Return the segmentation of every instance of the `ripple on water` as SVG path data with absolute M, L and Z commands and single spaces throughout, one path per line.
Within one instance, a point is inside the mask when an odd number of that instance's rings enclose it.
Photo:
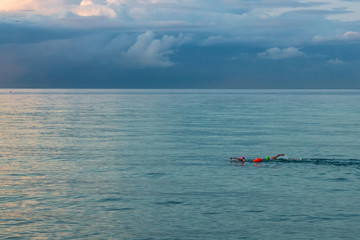
M 335 178 L 329 178 L 329 181 L 337 182 L 341 182 L 350 181 L 350 179 L 342 177 L 339 177 Z
M 185 203 L 181 201 L 176 201 L 170 200 L 168 201 L 156 202 L 157 205 L 168 206 L 175 205 L 179 205 Z

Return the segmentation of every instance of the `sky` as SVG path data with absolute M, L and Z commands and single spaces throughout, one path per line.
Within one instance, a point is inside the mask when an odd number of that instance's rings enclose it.
M 0 88 L 211 88 L 234 89 L 260 88 L 267 89 L 298 88 L 360 88 L 360 0 L 180 0 L 0 0 Z

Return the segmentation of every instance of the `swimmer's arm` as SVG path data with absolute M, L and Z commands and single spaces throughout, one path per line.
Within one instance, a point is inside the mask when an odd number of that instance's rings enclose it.
M 277 155 L 272 157 L 271 159 L 274 160 L 278 158 L 280 156 L 285 156 L 285 154 L 279 154 Z

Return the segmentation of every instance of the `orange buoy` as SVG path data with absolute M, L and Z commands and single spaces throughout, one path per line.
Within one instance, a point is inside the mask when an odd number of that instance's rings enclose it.
M 255 162 L 262 162 L 262 158 L 256 158 L 252 161 Z

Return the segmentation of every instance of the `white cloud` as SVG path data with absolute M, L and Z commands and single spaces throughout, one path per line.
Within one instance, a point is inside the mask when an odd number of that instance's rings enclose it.
M 360 34 L 359 32 L 347 31 L 349 32 L 344 33 L 341 38 L 345 40 L 356 40 L 360 39 Z
M 335 65 L 345 64 L 343 63 L 345 62 L 337 58 L 336 59 L 330 60 L 329 59 L 328 63 Z
M 123 60 L 127 63 L 134 66 L 141 67 L 170 67 L 175 64 L 169 58 L 173 53 L 173 49 L 179 46 L 185 42 L 183 41 L 187 41 L 187 38 L 181 35 L 177 38 L 173 36 L 165 35 L 161 38 L 156 38 L 155 34 L 151 31 L 148 31 L 138 36 L 136 41 L 127 51 L 122 53 Z
M 293 47 L 285 48 L 281 49 L 276 47 L 275 48 L 271 48 L 267 50 L 264 52 L 258 54 L 258 56 L 263 58 L 270 59 L 274 59 L 274 60 L 291 58 L 303 56 L 305 56 L 306 55 L 302 52 L 298 50 L 300 49 Z
M 75 13 L 80 16 L 86 16 L 84 17 L 91 16 L 104 16 L 112 18 L 116 18 L 117 16 L 116 12 L 113 9 L 106 5 L 102 5 L 93 3 L 91 0 L 82 0 L 79 7 L 75 9 L 74 8 L 74 13 Z

